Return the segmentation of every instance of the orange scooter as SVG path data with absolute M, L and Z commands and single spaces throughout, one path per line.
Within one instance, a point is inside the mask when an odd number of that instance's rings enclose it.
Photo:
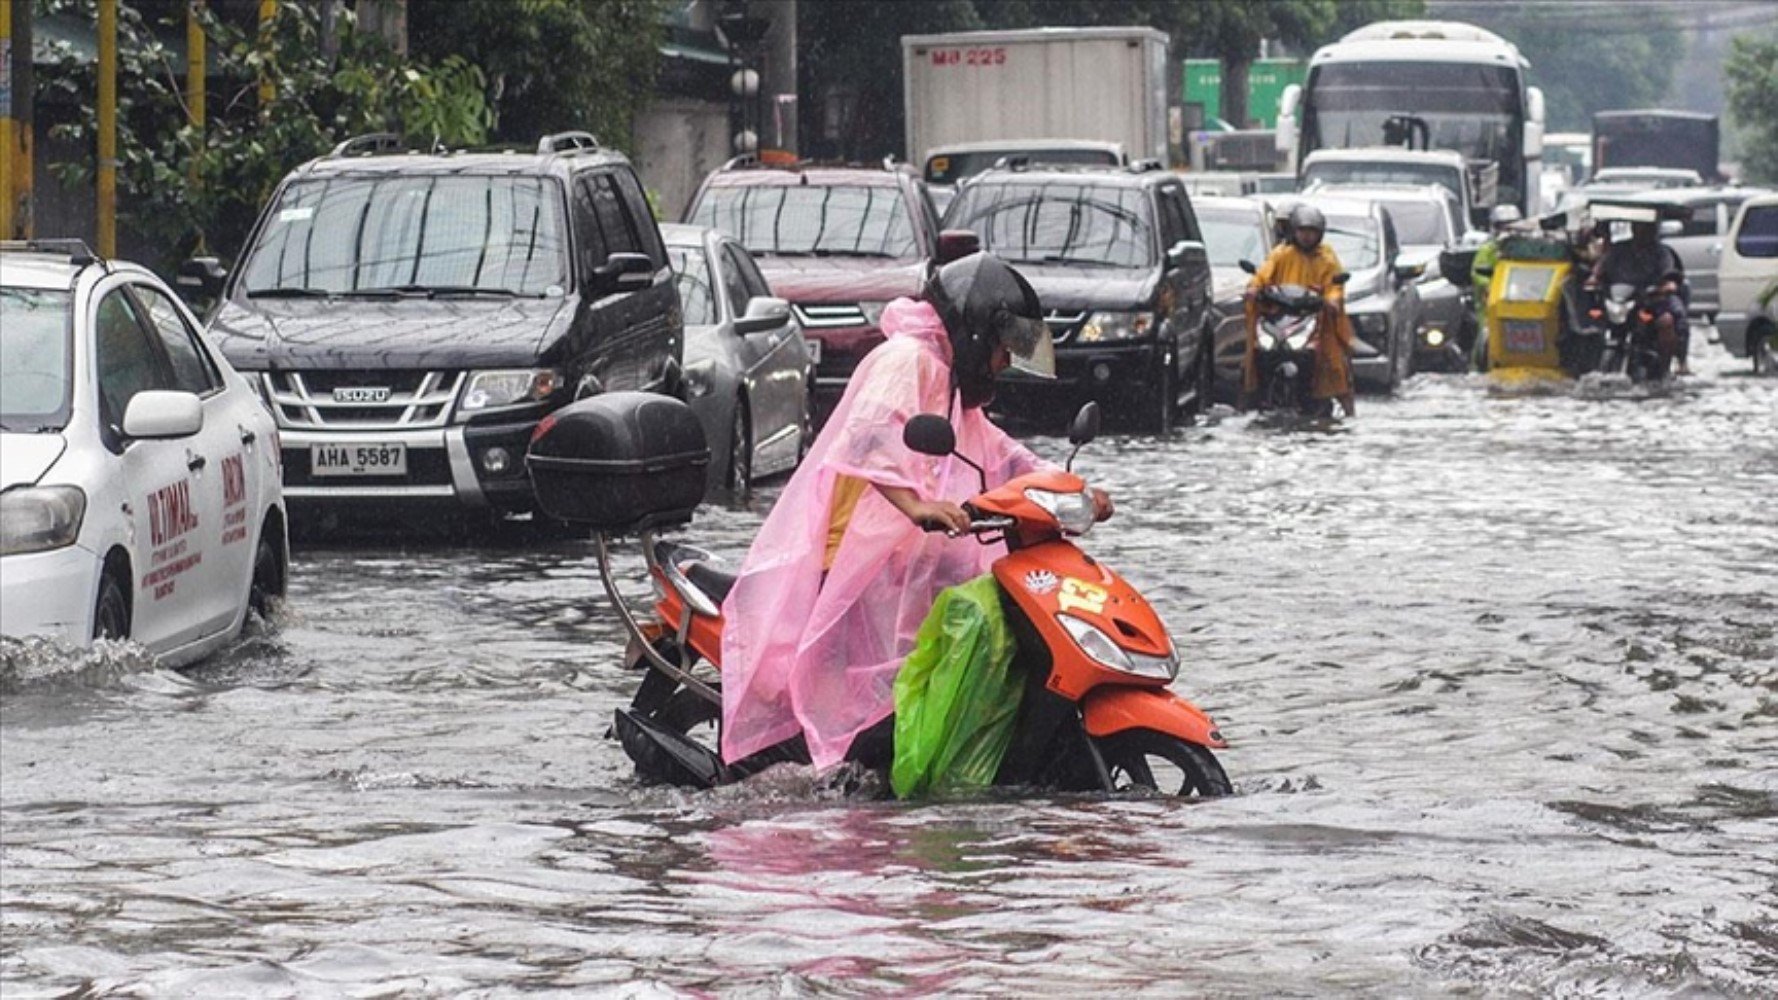
M 1044 471 L 1020 477 L 969 500 L 970 533 L 986 544 L 1004 541 L 1008 551 L 992 567 L 1017 647 L 1012 669 L 1027 679 L 1024 696 L 995 784 L 1084 791 L 1144 788 L 1172 795 L 1209 797 L 1229 794 L 1232 785 L 1211 750 L 1228 746 L 1209 715 L 1168 688 L 1180 669 L 1177 650 L 1152 606 L 1121 577 L 1080 550 L 1073 540 L 1093 528 L 1096 512 L 1085 482 L 1071 471 Z M 689 546 L 657 541 L 644 532 L 643 543 L 658 595 L 651 621 L 637 622 L 623 603 L 611 575 L 606 538 L 598 538 L 602 580 L 632 635 L 625 661 L 645 674 L 630 707 L 618 710 L 614 730 L 644 780 L 705 787 L 737 780 L 778 762 L 809 760 L 800 737 L 739 762 L 724 763 L 712 748 L 719 745 L 721 620 L 720 607 L 735 579 L 713 567 L 710 554 Z M 955 432 L 943 417 L 919 414 L 905 425 L 904 441 L 913 451 L 934 456 L 955 455 Z M 886 771 L 892 757 L 893 717 L 858 737 L 849 758 Z M 1089 402 L 1069 432 L 1075 453 L 1098 433 L 1099 408 Z

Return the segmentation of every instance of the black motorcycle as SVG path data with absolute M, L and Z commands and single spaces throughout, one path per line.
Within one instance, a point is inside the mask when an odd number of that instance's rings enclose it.
M 1669 360 L 1659 348 L 1656 320 L 1664 297 L 1660 284 L 1639 287 L 1624 282 L 1611 285 L 1601 293 L 1587 315 L 1596 323 L 1602 323 L 1602 348 L 1597 370 L 1606 374 L 1624 374 L 1634 383 L 1663 380 L 1668 376 Z
M 1316 360 L 1314 344 L 1325 299 L 1320 289 L 1294 284 L 1264 285 L 1257 291 L 1258 311 L 1254 334 L 1256 340 L 1255 359 L 1259 377 L 1257 404 L 1261 411 L 1301 414 L 1312 417 L 1331 416 L 1332 401 L 1314 399 L 1312 389 Z M 1251 275 L 1258 270 L 1251 262 L 1243 260 L 1239 265 Z M 1344 284 L 1350 277 L 1344 272 L 1334 277 L 1334 284 Z

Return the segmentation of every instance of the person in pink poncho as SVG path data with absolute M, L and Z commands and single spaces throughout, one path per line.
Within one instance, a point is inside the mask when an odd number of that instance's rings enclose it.
M 918 413 L 945 414 L 956 429 L 957 452 L 984 467 L 990 487 L 1049 465 L 990 423 L 982 408 L 992 399 L 994 375 L 1008 366 L 1053 378 L 1053 350 L 1036 294 L 1022 276 L 991 254 L 979 253 L 940 268 L 920 300 L 898 299 L 884 309 L 881 324 L 888 340 L 862 359 L 839 403 L 763 525 L 724 604 L 722 757 L 730 763 L 803 735 L 813 764 L 823 769 L 844 760 L 855 738 L 892 714 L 894 678 L 939 590 L 985 573 L 1004 548 L 942 533 L 967 529 L 969 519 L 959 504 L 982 490 L 978 473 L 958 458 L 933 458 L 908 450 L 901 437 L 908 419 Z M 1110 516 L 1110 498 L 1096 492 L 1101 517 Z

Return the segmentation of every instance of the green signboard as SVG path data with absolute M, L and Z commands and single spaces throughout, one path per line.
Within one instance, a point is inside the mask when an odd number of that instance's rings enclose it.
M 1305 74 L 1304 62 L 1293 59 L 1260 59 L 1250 66 L 1248 80 L 1248 116 L 1258 122 L 1257 128 L 1270 129 L 1275 127 L 1279 101 L 1285 87 L 1303 82 Z M 1188 130 L 1209 130 L 1213 122 L 1221 116 L 1222 67 L 1219 61 L 1210 59 L 1186 59 L 1184 63 L 1184 91 L 1182 98 Z

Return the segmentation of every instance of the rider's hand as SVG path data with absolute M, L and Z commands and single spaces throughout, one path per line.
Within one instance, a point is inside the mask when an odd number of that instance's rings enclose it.
M 1105 490 L 1095 487 L 1090 489 L 1090 494 L 1094 507 L 1096 521 L 1101 522 L 1110 518 L 1115 511 L 1114 505 L 1110 496 Z
M 968 531 L 971 523 L 969 516 L 959 505 L 945 501 L 917 501 L 904 511 L 915 524 L 928 531 L 946 531 L 962 534 Z

